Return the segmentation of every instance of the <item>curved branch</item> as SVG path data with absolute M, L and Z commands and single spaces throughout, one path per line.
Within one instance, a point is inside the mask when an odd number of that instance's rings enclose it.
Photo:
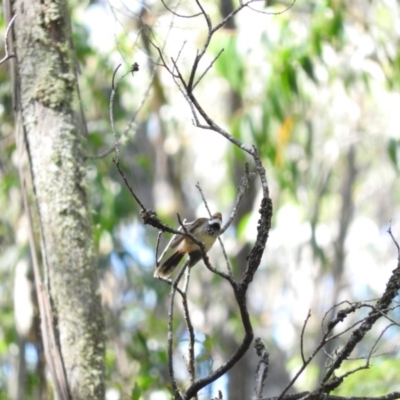
M 17 15 L 16 13 L 11 19 L 8 24 L 5 33 L 4 42 L 5 42 L 4 46 L 5 50 L 5 55 L 0 61 L 0 65 L 12 58 L 16 57 L 15 53 L 13 53 L 9 54 L 8 43 L 8 35 L 12 25 Z
M 196 14 L 190 15 L 185 15 L 179 14 L 171 9 L 166 3 L 165 0 L 161 0 L 165 8 L 175 16 L 181 18 L 194 18 L 203 14 L 200 12 Z

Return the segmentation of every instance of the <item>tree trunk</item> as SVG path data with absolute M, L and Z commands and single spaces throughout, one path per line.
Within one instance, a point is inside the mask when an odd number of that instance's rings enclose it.
M 75 62 L 72 45 L 70 19 L 66 1 L 14 0 L 11 10 L 17 15 L 14 26 L 15 51 L 16 55 L 14 91 L 17 117 L 21 124 L 22 138 L 17 138 L 17 144 L 27 152 L 37 210 L 41 241 L 43 265 L 54 318 L 56 322 L 55 331 L 68 384 L 68 391 L 72 399 L 104 399 L 104 326 L 96 267 L 90 215 L 86 191 L 83 146 L 84 136 L 74 115 L 73 104 L 77 104 L 77 82 L 74 70 Z

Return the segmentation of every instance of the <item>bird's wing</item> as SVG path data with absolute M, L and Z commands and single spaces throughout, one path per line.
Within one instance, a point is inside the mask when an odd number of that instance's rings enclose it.
M 183 223 L 188 232 L 192 233 L 201 225 L 208 220 L 205 218 L 200 218 L 190 222 L 186 222 L 184 221 Z M 182 241 L 185 237 L 185 235 L 179 235 L 175 234 L 172 238 L 170 242 L 167 247 L 168 247 L 172 249 L 176 248 Z M 183 229 L 181 225 L 178 229 L 178 231 L 183 231 Z
M 183 237 L 184 236 L 180 235 L 174 234 L 169 242 L 166 246 L 161 254 L 158 259 L 158 263 L 161 263 L 164 257 L 168 251 L 174 249 L 181 241 Z M 180 226 L 178 229 L 178 231 L 182 229 Z
M 208 219 L 206 218 L 199 218 L 197 219 L 191 223 L 189 224 L 191 225 L 187 226 L 186 227 L 189 232 L 193 234 L 198 227 L 206 223 L 207 223 Z
M 185 236 L 186 235 L 174 234 L 162 253 L 159 258 L 158 260 L 159 264 L 163 258 L 168 251 L 172 249 L 174 249 L 184 240 Z M 199 226 L 207 221 L 207 218 L 200 218 L 190 222 L 186 222 L 186 220 L 183 221 L 183 224 L 188 231 L 188 232 L 193 233 Z M 183 231 L 183 229 L 181 225 L 177 230 L 179 231 Z
M 182 235 L 174 234 L 164 249 L 162 253 L 159 257 L 158 259 L 158 263 L 160 263 L 168 251 L 173 249 L 177 247 L 184 237 L 184 235 Z M 186 226 L 190 226 L 193 222 L 187 224 L 185 219 L 182 223 Z M 182 231 L 182 227 L 181 226 L 176 230 L 181 231 Z
M 184 239 L 184 235 L 174 234 L 167 246 L 166 248 L 170 248 L 172 249 L 176 248 L 179 244 Z M 182 231 L 183 230 L 181 226 L 178 229 L 178 231 Z

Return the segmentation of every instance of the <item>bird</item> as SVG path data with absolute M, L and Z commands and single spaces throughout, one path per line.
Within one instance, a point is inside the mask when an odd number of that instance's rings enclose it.
M 196 263 L 202 259 L 202 253 L 199 246 L 187 236 L 178 234 L 175 234 L 170 241 L 159 258 L 156 269 L 154 273 L 154 277 L 160 277 L 167 278 L 175 269 L 184 256 L 188 254 L 190 258 L 189 267 L 193 267 Z M 186 230 L 204 244 L 205 252 L 209 251 L 215 242 L 221 231 L 222 217 L 221 212 L 216 212 L 209 218 L 199 218 L 189 223 L 184 223 Z M 170 255 L 169 249 L 175 249 L 175 251 Z M 182 231 L 182 226 L 178 230 Z

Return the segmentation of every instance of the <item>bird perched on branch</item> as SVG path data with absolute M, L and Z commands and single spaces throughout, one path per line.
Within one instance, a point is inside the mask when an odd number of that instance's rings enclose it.
M 202 253 L 199 246 L 192 240 L 183 234 L 175 234 L 170 241 L 159 258 L 157 267 L 154 274 L 155 277 L 168 277 L 174 270 L 185 255 L 188 254 L 190 258 L 189 268 L 193 266 L 202 258 Z M 199 218 L 189 223 L 183 223 L 187 231 L 204 244 L 205 250 L 207 253 L 209 251 L 215 242 L 221 230 L 222 218 L 221 213 L 217 212 L 210 218 Z M 183 231 L 182 226 L 178 230 Z M 174 250 L 176 250 L 171 254 L 170 250 Z

